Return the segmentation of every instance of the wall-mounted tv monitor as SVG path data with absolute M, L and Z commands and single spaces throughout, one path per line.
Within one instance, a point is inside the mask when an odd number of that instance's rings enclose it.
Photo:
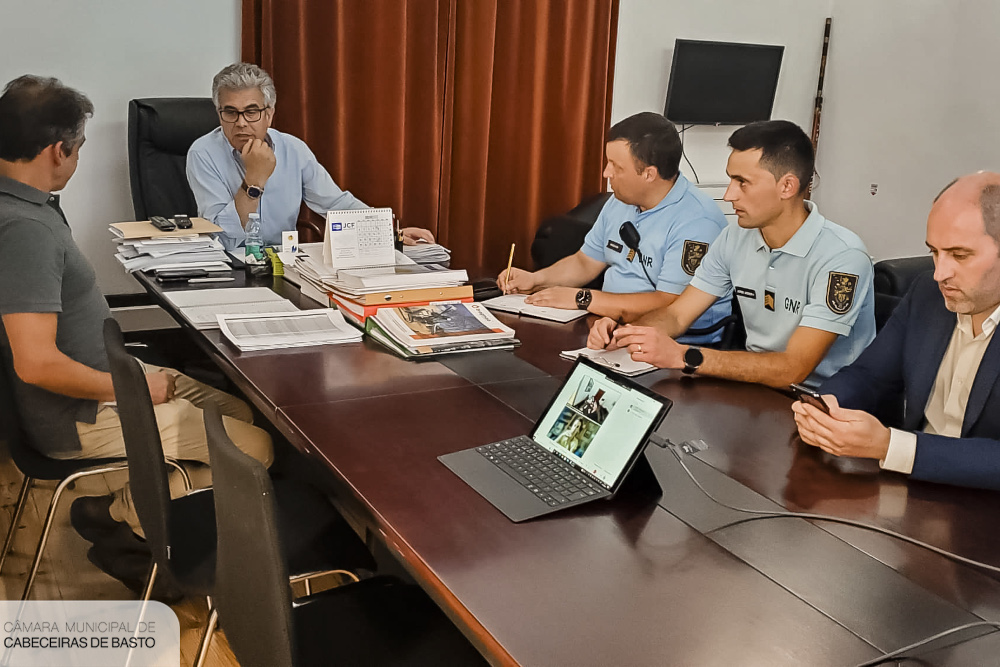
M 671 121 L 681 124 L 717 124 L 738 125 L 770 119 L 775 95 L 784 47 L 780 46 L 677 39 L 674 49 L 664 114 Z

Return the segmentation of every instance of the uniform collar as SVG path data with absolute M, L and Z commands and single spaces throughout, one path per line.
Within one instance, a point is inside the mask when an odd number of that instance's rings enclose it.
M 6 193 L 28 202 L 39 205 L 43 205 L 53 198 L 58 202 L 58 196 L 40 190 L 16 180 L 4 176 L 0 176 L 0 192 Z
M 810 212 L 806 219 L 801 226 L 789 240 L 783 246 L 772 250 L 800 257 L 805 257 L 814 244 L 824 226 L 825 218 L 819 213 L 818 208 L 814 202 L 805 199 L 804 204 Z M 758 250 L 769 248 L 758 228 L 757 232 L 758 238 Z
M 687 192 L 690 186 L 690 182 L 679 172 L 677 178 L 670 190 L 657 205 L 645 211 L 639 212 L 638 207 L 633 207 L 638 215 L 645 216 L 678 202 Z

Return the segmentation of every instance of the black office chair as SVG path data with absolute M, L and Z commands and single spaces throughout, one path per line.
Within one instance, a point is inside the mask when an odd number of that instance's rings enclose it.
M 132 199 L 136 220 L 146 220 L 155 215 L 168 217 L 181 213 L 191 216 L 197 215 L 197 206 L 186 176 L 186 158 L 188 150 L 194 141 L 220 125 L 215 106 L 210 98 L 147 98 L 130 100 L 128 114 L 128 152 Z
M 404 584 L 391 577 L 379 576 L 329 590 L 292 603 L 285 564 L 281 553 L 273 489 L 264 466 L 235 447 L 225 431 L 218 408 L 210 405 L 204 412 L 213 473 L 218 539 L 216 602 L 230 647 L 242 667 L 303 667 L 315 665 L 348 665 L 437 666 L 486 665 L 484 660 L 419 587 Z
M 165 459 L 145 376 L 141 366 L 125 350 L 121 329 L 113 318 L 105 320 L 104 335 L 128 458 L 133 503 L 152 555 L 152 567 L 141 599 L 148 600 L 158 577 L 162 577 L 186 595 L 205 596 L 211 610 L 195 665 L 204 663 L 217 620 L 211 597 L 215 586 L 216 528 L 212 488 L 197 490 L 171 500 Z M 375 560 L 354 532 L 320 495 L 301 485 L 287 483 L 279 486 L 286 549 L 295 572 L 300 573 L 295 580 L 337 573 L 358 579 L 350 570 L 375 570 Z
M 933 257 L 923 256 L 882 260 L 875 263 L 873 281 L 876 330 L 880 331 L 917 277 L 921 274 L 934 271 Z
M 609 192 L 603 192 L 583 199 L 576 207 L 562 215 L 549 218 L 543 221 L 536 232 L 530 251 L 535 270 L 545 268 L 566 257 L 575 253 L 582 247 L 585 237 L 593 226 L 603 206 L 613 194 Z M 586 286 L 592 289 L 600 289 L 603 283 L 603 274 Z
M 58 481 L 42 526 L 41 533 L 24 587 L 21 600 L 28 599 L 36 577 L 58 505 L 66 488 L 81 478 L 121 470 L 128 466 L 123 458 L 60 460 L 45 456 L 32 446 L 31 438 L 23 428 L 17 408 L 13 387 L 9 379 L 13 374 L 13 362 L 11 349 L 0 345 L 0 425 L 11 456 L 16 466 L 24 476 L 7 535 L 0 553 L 0 573 L 8 555 L 30 491 L 35 481 L 42 480 Z

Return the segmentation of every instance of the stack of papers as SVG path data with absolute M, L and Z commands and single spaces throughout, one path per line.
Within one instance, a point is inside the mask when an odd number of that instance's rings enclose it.
M 385 305 L 408 302 L 459 299 L 473 296 L 471 286 L 463 285 L 468 279 L 465 271 L 454 271 L 438 267 L 419 266 L 402 252 L 395 251 L 396 264 L 392 266 L 336 270 L 323 262 L 323 244 L 301 244 L 295 260 L 293 279 L 298 280 L 303 293 L 322 302 L 329 303 L 330 297 L 336 297 L 340 301 L 353 301 L 360 305 L 370 305 L 375 302 Z
M 164 293 L 164 297 L 174 305 L 188 322 L 197 329 L 211 329 L 219 327 L 218 315 L 248 315 L 265 313 L 298 312 L 297 307 L 268 288 L 256 287 L 254 288 L 240 288 L 172 291 Z
M 625 376 L 632 377 L 656 370 L 655 366 L 645 362 L 633 361 L 627 348 L 620 348 L 612 351 L 596 350 L 585 347 L 581 349 L 561 352 L 560 356 L 567 359 L 574 360 L 579 356 L 584 356 L 596 362 L 609 368 L 615 372 Z
M 354 342 L 361 342 L 362 336 L 359 331 L 346 323 L 339 312 L 331 309 L 251 315 L 218 315 L 218 325 L 223 335 L 241 351 L 263 350 Z
M 381 308 L 368 319 L 368 332 L 373 338 L 404 358 L 432 356 L 484 349 L 510 349 L 519 344 L 512 329 L 502 324 L 479 303 L 433 303 L 423 306 Z
M 589 311 L 577 309 L 566 309 L 546 307 L 532 305 L 525 302 L 527 295 L 519 294 L 510 294 L 493 298 L 482 302 L 487 308 L 498 311 L 509 312 L 559 322 L 569 322 L 588 315 Z
M 227 256 L 221 243 L 209 236 L 190 235 L 188 236 L 139 239 L 117 239 L 118 247 L 116 258 L 129 273 L 161 269 L 202 268 L 208 271 L 230 271 Z
M 409 245 L 404 246 L 402 251 L 407 257 L 420 264 L 442 264 L 446 265 L 450 262 L 451 254 L 450 250 L 436 243 L 420 243 L 411 246 Z

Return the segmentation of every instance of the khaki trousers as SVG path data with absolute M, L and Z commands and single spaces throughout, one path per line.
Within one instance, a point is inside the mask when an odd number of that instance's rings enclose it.
M 227 433 L 234 443 L 244 452 L 268 466 L 273 462 L 273 445 L 268 433 L 252 425 L 252 412 L 245 402 L 175 371 L 145 364 L 146 372 L 166 371 L 176 375 L 175 396 L 169 401 L 153 407 L 165 457 L 183 462 L 195 489 L 211 486 L 210 461 L 202 407 L 206 401 L 213 400 L 219 406 Z M 82 447 L 81 451 L 60 454 L 57 458 L 72 459 L 115 457 L 125 456 L 125 449 L 117 406 L 104 406 L 99 410 L 95 424 L 76 423 Z M 118 521 L 125 521 L 138 535 L 143 535 L 133 504 L 128 482 L 124 487 L 114 492 L 114 501 L 110 507 L 111 516 Z M 171 497 L 175 498 L 184 495 L 183 479 L 176 470 L 170 469 L 169 477 Z

